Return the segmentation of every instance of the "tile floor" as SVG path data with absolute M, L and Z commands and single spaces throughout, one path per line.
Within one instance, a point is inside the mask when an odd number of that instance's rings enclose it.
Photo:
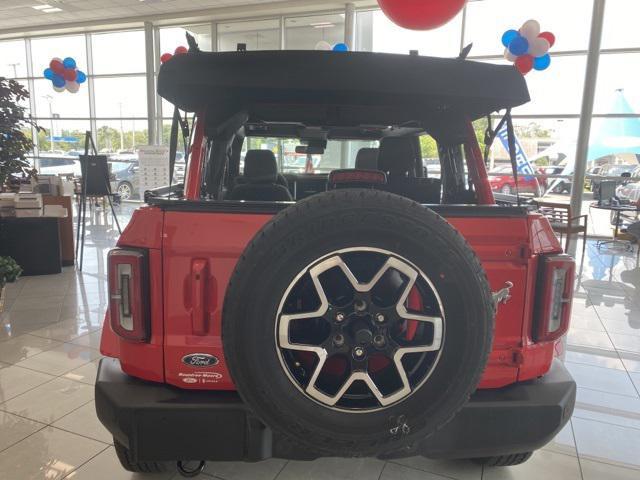
M 252 480 L 344 479 L 373 480 L 395 480 L 458 479 L 462 480 L 527 479 L 640 479 L 640 269 L 634 254 L 600 251 L 590 242 L 575 297 L 572 329 L 568 338 L 567 365 L 579 386 L 576 409 L 572 421 L 554 440 L 524 465 L 510 468 L 483 468 L 466 461 L 446 462 L 415 458 L 395 461 L 327 459 L 311 462 L 271 460 L 257 464 L 209 463 L 199 479 Z M 116 458 L 110 436 L 97 420 L 94 409 L 93 384 L 100 355 L 98 348 L 106 297 L 105 254 L 118 236 L 98 214 L 88 228 L 83 273 L 67 268 L 60 276 L 26 277 L 8 287 L 6 310 L 0 318 L 0 480 L 46 479 L 109 480 L 143 478 L 123 471 Z M 150 478 L 179 478 L 175 473 Z M 123 224 L 127 219 L 126 210 L 121 218 Z

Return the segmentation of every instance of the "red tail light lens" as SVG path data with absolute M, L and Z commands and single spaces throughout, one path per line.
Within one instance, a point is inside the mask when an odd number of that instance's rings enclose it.
M 571 312 L 571 306 L 575 276 L 575 262 L 571 256 L 561 255 L 542 256 L 540 260 L 538 281 L 539 289 L 536 296 L 534 332 L 534 340 L 538 342 L 543 341 L 554 341 L 566 333 L 569 327 Z
M 110 251 L 108 257 L 109 272 L 108 276 L 109 292 L 109 311 L 112 330 L 124 339 L 134 342 L 147 342 L 150 337 L 150 318 L 148 292 L 148 265 L 147 252 L 143 250 L 117 248 Z

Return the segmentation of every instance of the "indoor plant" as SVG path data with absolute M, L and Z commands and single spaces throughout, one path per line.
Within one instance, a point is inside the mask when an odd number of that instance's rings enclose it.
M 5 287 L 6 283 L 15 282 L 22 272 L 21 268 L 12 257 L 6 256 L 0 256 L 0 314 L 3 310 L 5 293 Z
M 28 135 L 33 125 L 38 131 L 42 130 L 26 113 L 26 108 L 24 104 L 29 99 L 29 93 L 20 83 L 12 79 L 0 77 L 0 189 L 11 188 L 12 176 L 20 176 L 24 178 L 29 178 L 36 175 L 36 171 L 26 159 L 26 155 L 32 151 L 34 144 Z

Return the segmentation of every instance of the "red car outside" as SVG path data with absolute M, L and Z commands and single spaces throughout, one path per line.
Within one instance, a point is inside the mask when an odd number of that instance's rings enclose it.
M 512 167 L 510 165 L 498 167 L 489 173 L 489 181 L 492 191 L 504 194 L 515 194 L 516 192 L 515 179 L 513 175 Z M 531 193 L 536 195 L 539 194 L 540 184 L 536 177 L 530 176 L 518 175 L 518 188 L 520 193 Z

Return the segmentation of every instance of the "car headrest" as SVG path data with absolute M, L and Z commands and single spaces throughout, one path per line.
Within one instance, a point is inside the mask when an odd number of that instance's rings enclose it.
M 273 152 L 269 150 L 248 150 L 245 157 L 244 176 L 248 183 L 276 183 L 278 174 L 276 158 Z
M 355 164 L 355 168 L 361 170 L 378 170 L 378 148 L 361 148 L 358 152 L 356 158 Z
M 381 140 L 378 157 L 378 168 L 383 171 L 392 175 L 402 175 L 406 176 L 409 172 L 414 172 L 416 156 L 411 137 L 388 137 Z

